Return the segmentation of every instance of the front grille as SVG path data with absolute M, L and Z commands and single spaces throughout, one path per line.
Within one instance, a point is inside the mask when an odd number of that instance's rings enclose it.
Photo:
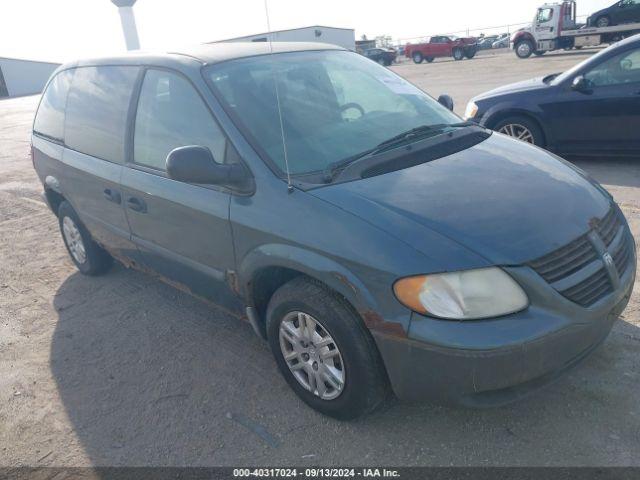
M 566 277 L 576 272 L 593 261 L 597 259 L 597 254 L 587 236 L 583 236 L 563 247 L 537 260 L 530 262 L 530 266 L 535 270 L 549 283 L 553 283 Z
M 590 306 L 613 292 L 614 287 L 611 276 L 621 277 L 629 267 L 632 257 L 632 244 L 616 209 L 612 207 L 606 215 L 592 224 L 592 230 L 566 245 L 552 252 L 529 263 L 532 268 L 554 288 L 566 298 L 579 305 L 586 307 Z M 606 251 L 612 256 L 615 269 L 608 267 L 603 260 Z M 605 246 L 605 252 L 602 251 L 602 246 L 598 247 L 599 242 L 591 239 L 593 234 L 597 235 Z

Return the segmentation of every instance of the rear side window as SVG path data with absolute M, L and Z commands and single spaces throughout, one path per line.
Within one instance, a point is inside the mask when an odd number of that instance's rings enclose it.
M 73 70 L 66 70 L 57 74 L 48 85 L 42 97 L 34 122 L 34 132 L 49 138 L 62 142 L 64 137 L 64 113 L 67 97 L 73 76 Z
M 212 153 L 216 162 L 224 164 L 225 156 L 226 139 L 202 99 L 192 85 L 182 76 L 166 71 L 148 70 L 145 75 L 138 104 L 135 126 L 134 141 L 134 163 L 160 170 L 165 170 L 167 156 L 175 148 L 192 145 L 208 147 Z
M 125 136 L 127 115 L 130 101 L 139 68 L 126 66 L 100 66 L 96 67 L 81 67 L 76 70 L 67 103 L 66 118 L 65 143 L 69 148 L 98 158 L 117 163 L 124 163 L 125 153 Z

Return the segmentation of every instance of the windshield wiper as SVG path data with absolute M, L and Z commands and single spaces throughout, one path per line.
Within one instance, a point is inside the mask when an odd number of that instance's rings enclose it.
M 348 166 L 360 160 L 374 156 L 401 145 L 410 140 L 416 140 L 437 132 L 440 132 L 448 128 L 461 128 L 478 125 L 474 122 L 458 122 L 460 123 L 448 124 L 422 125 L 411 129 L 388 139 L 370 149 L 350 157 L 332 163 L 327 166 L 324 171 L 324 179 L 325 183 L 332 183 L 339 172 Z

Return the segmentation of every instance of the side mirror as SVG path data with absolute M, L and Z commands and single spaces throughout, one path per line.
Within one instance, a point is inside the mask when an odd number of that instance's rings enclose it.
M 181 182 L 214 185 L 236 186 L 241 187 L 246 185 L 249 179 L 247 171 L 240 164 L 220 164 L 216 163 L 212 154 L 208 148 L 200 146 L 183 146 L 175 149 L 170 152 L 166 160 L 166 168 L 169 178 Z
M 452 111 L 454 110 L 454 102 L 452 98 L 448 95 L 444 94 L 439 97 L 437 101 L 442 105 L 448 109 Z
M 571 86 L 572 90 L 577 91 L 583 93 L 588 93 L 590 92 L 590 88 L 589 81 L 582 75 L 578 75 L 580 76 L 575 77 L 573 81 Z

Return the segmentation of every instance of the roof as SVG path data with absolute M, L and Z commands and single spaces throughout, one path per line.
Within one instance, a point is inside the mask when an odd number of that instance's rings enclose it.
M 313 28 L 317 29 L 318 28 L 337 30 L 354 31 L 355 33 L 355 29 L 351 28 L 333 27 L 329 26 L 315 25 L 311 25 L 313 26 L 308 26 L 288 29 L 278 30 L 267 32 L 252 34 L 220 40 L 205 43 L 219 43 L 232 41 L 241 39 L 254 37 L 259 36 L 263 36 L 281 33 L 301 30 L 305 30 Z
M 136 52 L 123 54 L 122 56 L 85 59 L 66 64 L 62 67 L 98 65 L 137 65 L 170 63 L 171 61 L 183 63 L 196 61 L 202 64 L 212 64 L 234 59 L 263 55 L 274 53 L 282 53 L 304 51 L 331 50 L 346 50 L 341 47 L 323 43 L 303 42 L 243 42 L 233 42 L 229 43 L 220 43 L 204 44 L 175 50 L 168 52 Z

